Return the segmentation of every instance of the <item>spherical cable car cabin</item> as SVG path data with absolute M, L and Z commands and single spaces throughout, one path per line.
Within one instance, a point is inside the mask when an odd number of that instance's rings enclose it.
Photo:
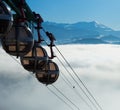
M 32 48 L 34 43 L 33 38 L 33 37 L 32 33 L 30 29 L 24 25 L 18 24 L 19 25 L 14 25 L 6 36 L 2 38 L 1 42 L 2 42 L 3 49 L 9 54 L 15 56 L 23 56 L 29 52 Z
M 49 60 L 46 66 L 45 65 L 45 69 L 44 67 L 41 71 L 36 72 L 36 77 L 38 80 L 40 82 L 47 85 L 50 84 L 54 83 L 58 78 L 59 76 L 59 69 L 57 65 L 57 64 L 50 60 Z
M 38 44 L 40 43 L 35 43 L 33 48 L 29 53 L 24 56 L 21 57 L 21 63 L 24 68 L 25 69 L 31 72 L 41 71 L 42 69 L 43 68 L 44 68 L 48 61 L 48 57 L 47 53 L 45 49 Z
M 7 5 L 2 1 L 0 1 L 0 37 L 4 36 L 11 28 L 13 23 L 13 18 L 11 13 L 10 10 L 9 10 Z

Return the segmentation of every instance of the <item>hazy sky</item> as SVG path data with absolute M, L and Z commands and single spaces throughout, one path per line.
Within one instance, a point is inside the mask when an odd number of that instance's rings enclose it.
M 119 29 L 120 31 L 120 13 L 119 15 L 120 7 L 120 0 L 34 0 L 36 1 L 30 0 L 26 0 L 31 8 L 33 10 L 41 14 L 45 21 L 50 21 L 62 23 L 73 23 L 81 21 L 98 21 L 98 22 L 110 27 L 114 29 Z

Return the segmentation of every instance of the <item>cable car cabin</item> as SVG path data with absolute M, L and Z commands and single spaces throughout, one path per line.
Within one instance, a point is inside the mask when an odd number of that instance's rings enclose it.
M 13 23 L 13 18 L 11 13 L 10 12 L 10 11 L 4 2 L 0 1 L 0 37 L 4 36 L 11 28 Z
M 38 80 L 40 82 L 47 85 L 50 84 L 54 83 L 58 78 L 59 76 L 59 69 L 56 63 L 55 63 L 50 60 L 49 60 L 45 68 L 44 67 L 41 71 L 37 72 L 36 73 L 36 77 Z
M 48 56 L 46 50 L 43 48 L 37 43 L 35 43 L 33 49 L 27 54 L 25 56 L 21 57 L 21 63 L 24 68 L 25 69 L 31 72 L 41 71 L 44 66 L 45 68 L 46 63 L 47 65 L 48 60 Z
M 31 32 L 29 28 L 23 25 L 17 25 L 19 26 L 15 25 L 17 26 L 13 26 L 8 34 L 4 37 L 3 37 L 1 41 L 2 41 L 2 45 L 4 50 L 9 54 L 15 56 L 23 56 L 29 52 L 32 48 L 34 43 L 33 40 L 32 32 Z

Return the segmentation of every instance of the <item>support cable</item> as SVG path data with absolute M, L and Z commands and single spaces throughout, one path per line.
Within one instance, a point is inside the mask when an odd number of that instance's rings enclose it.
M 58 59 L 62 64 L 71 77 L 73 80 L 78 86 L 88 99 L 91 103 L 96 109 L 97 110 L 99 109 L 96 107 L 96 106 L 87 94 L 84 90 L 76 80 L 72 74 L 70 74 L 72 73 L 68 71 L 68 70 L 64 65 L 60 59 Z M 58 51 L 64 59 L 66 61 L 65 57 L 63 56 L 61 52 L 57 49 Z M 56 47 L 56 46 L 55 45 L 55 47 Z M 57 58 L 58 58 L 58 57 L 57 56 Z
M 81 109 L 75 104 L 65 95 L 59 90 L 56 86 L 52 85 L 62 96 L 66 99 L 75 107 L 79 110 Z
M 92 108 L 88 103 L 80 94 L 75 87 L 74 85 L 73 88 L 74 89 L 72 89 L 79 98 L 92 110 L 94 110 Z M 65 74 L 63 77 L 62 75 L 64 74 L 61 72 L 62 73 L 61 77 L 66 84 L 67 85 L 68 85 L 70 89 L 71 87 L 72 86 L 68 83 L 71 82 L 66 78 Z M 68 81 L 69 81 L 70 82 L 68 82 Z
M 74 88 L 76 87 L 68 80 L 68 79 L 64 74 L 64 73 L 60 71 L 61 75 L 60 73 L 62 79 L 63 79 L 66 84 L 71 88 L 71 87 Z
M 100 109 L 100 110 L 104 110 L 102 108 L 94 97 L 91 93 L 83 82 L 79 77 L 72 67 L 69 63 L 61 52 L 57 47 L 56 45 L 55 47 L 65 61 L 70 68 L 78 79 L 88 93 L 94 101 L 96 104 Z M 98 110 L 98 109 L 88 96 L 86 93 L 81 87 L 77 81 L 76 82 L 84 93 L 92 104 L 93 104 L 96 109 Z
M 72 110 L 74 110 L 70 104 L 69 104 L 58 95 L 51 89 L 47 86 L 46 86 L 49 91 L 53 94 L 59 99 Z
M 62 65 L 66 71 L 68 74 L 69 72 L 70 77 L 71 76 L 73 80 L 75 80 L 71 73 L 69 71 L 65 66 L 62 61 L 61 61 L 59 57 L 56 56 L 56 57 L 58 60 Z M 71 85 L 74 87 L 74 85 L 72 85 L 72 84 L 66 77 L 66 79 L 69 83 Z M 64 74 L 63 73 L 63 75 L 64 75 Z

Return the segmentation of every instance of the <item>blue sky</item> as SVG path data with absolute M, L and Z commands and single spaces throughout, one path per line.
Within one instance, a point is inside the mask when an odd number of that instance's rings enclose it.
M 26 0 L 29 5 L 33 11 L 40 13 L 44 20 L 45 21 L 49 21 L 61 23 L 73 23 L 81 21 L 96 21 L 110 27 L 114 29 L 120 30 L 120 0 L 35 0 L 37 1 L 30 0 Z

